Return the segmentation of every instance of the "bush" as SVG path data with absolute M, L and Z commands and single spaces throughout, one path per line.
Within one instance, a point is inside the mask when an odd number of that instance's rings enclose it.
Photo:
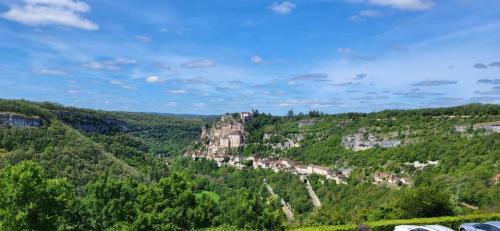
M 403 219 L 397 220 L 384 220 L 371 222 L 367 222 L 366 225 L 368 225 L 370 231 L 390 231 L 394 230 L 394 227 L 398 225 L 420 225 L 437 224 L 442 225 L 458 230 L 458 228 L 462 223 L 471 222 L 483 222 L 492 220 L 496 220 L 500 219 L 500 213 L 489 213 L 487 214 L 475 214 L 460 216 L 453 216 L 426 218 Z M 354 231 L 358 225 L 351 224 L 353 225 L 326 226 L 311 227 L 295 229 L 295 230 L 300 231 Z

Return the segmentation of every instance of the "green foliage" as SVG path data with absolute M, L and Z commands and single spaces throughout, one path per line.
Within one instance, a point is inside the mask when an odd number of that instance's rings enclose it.
M 500 185 L 493 184 L 491 177 L 500 172 L 500 134 L 469 129 L 465 135 L 454 131 L 455 125 L 469 125 L 500 120 L 500 106 L 475 104 L 451 108 L 423 109 L 407 111 L 392 110 L 374 113 L 352 113 L 328 115 L 313 110 L 308 115 L 291 113 L 285 117 L 255 113 L 254 119 L 244 125 L 249 145 L 230 153 L 283 158 L 340 169 L 346 167 L 353 170 L 345 186 L 316 175 L 307 176 L 323 205 L 320 209 L 313 208 L 304 185 L 295 174 L 253 169 L 251 161 L 246 162 L 242 170 L 226 167 L 217 167 L 216 162 L 176 157 L 196 146 L 201 126 L 213 123 L 213 117 L 179 116 L 143 113 L 109 112 L 65 107 L 56 104 L 22 101 L 0 100 L 0 113 L 12 113 L 28 117 L 38 117 L 44 120 L 43 126 L 21 128 L 10 126 L 0 126 L 0 230 L 186 230 L 219 227 L 213 230 L 284 230 L 284 216 L 279 202 L 268 193 L 263 185 L 264 178 L 279 197 L 288 202 L 295 216 L 291 226 L 308 226 L 368 223 L 373 229 L 382 231 L 391 230 L 395 224 L 426 222 L 454 225 L 464 221 L 487 219 L 467 216 L 375 222 L 379 220 L 473 213 L 473 206 L 479 207 L 478 211 L 497 211 L 500 206 Z M 357 152 L 341 147 L 342 137 L 356 132 L 361 128 L 385 136 L 397 131 L 397 138 L 409 141 L 407 145 L 394 148 L 375 148 Z M 377 170 L 412 176 L 413 188 L 371 184 L 373 175 Z M 298 134 L 303 135 L 300 146 L 286 150 L 274 150 L 269 145 L 293 139 Z M 417 169 L 405 163 L 416 161 L 425 162 L 429 160 L 439 160 L 439 165 Z M 343 225 L 333 229 L 354 229 L 354 225 Z M 298 127 L 301 120 L 311 121 L 309 125 Z M 263 142 L 263 135 L 272 134 L 271 138 Z
M 398 225 L 419 225 L 438 224 L 443 225 L 457 230 L 461 223 L 472 222 L 482 222 L 500 219 L 500 213 L 487 213 L 485 214 L 475 214 L 460 216 L 449 216 L 443 217 L 423 218 L 405 219 L 397 220 L 385 220 L 369 222 L 364 223 L 369 226 L 369 230 L 376 231 L 390 231 L 394 230 L 394 227 Z M 304 228 L 292 229 L 298 231 L 354 231 L 357 225 L 352 224 L 350 225 L 324 226 L 308 227 Z
M 441 190 L 424 187 L 418 187 L 420 188 L 406 190 L 401 197 L 399 202 L 397 206 L 401 213 L 401 218 L 426 217 L 433 217 L 444 216 L 453 214 L 452 206 L 450 200 L 451 200 L 449 195 Z
M 68 230 L 77 228 L 78 224 L 74 219 L 78 212 L 75 207 L 76 203 L 76 194 L 74 188 L 66 180 L 58 179 L 48 180 L 41 166 L 31 161 L 25 161 L 15 166 L 10 166 L 1 170 L 0 175 L 0 230 Z

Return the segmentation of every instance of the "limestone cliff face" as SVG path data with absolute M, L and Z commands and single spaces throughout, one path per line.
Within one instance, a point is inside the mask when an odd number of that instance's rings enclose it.
M 399 146 L 403 144 L 402 140 L 397 139 L 398 132 L 393 132 L 395 133 L 390 134 L 390 138 L 386 138 L 381 135 L 368 132 L 367 129 L 360 129 L 359 132 L 342 137 L 342 147 L 352 149 L 355 151 L 359 151 L 368 149 L 378 147 L 390 148 Z
M 232 148 L 238 148 L 243 146 L 245 142 L 245 136 L 244 123 L 251 119 L 251 114 L 241 112 L 239 116 L 227 115 L 222 116 L 219 121 L 217 121 L 210 129 L 204 128 L 202 130 L 201 139 L 207 146 L 209 153 L 214 153 Z
M 485 123 L 475 124 L 473 127 L 474 130 L 484 130 L 490 132 L 500 132 L 500 121 L 494 121 L 496 122 Z
M 42 126 L 43 122 L 42 118 L 36 117 L 31 117 L 17 114 L 13 113 L 1 113 L 0 116 L 0 125 L 10 125 L 16 127 L 35 127 Z
M 83 113 L 79 113 L 63 111 L 54 111 L 54 113 L 58 119 L 71 126 L 74 128 L 87 132 L 96 133 L 106 133 L 120 131 L 127 131 L 128 127 L 126 122 L 116 118 L 110 117 L 95 117 L 95 116 Z

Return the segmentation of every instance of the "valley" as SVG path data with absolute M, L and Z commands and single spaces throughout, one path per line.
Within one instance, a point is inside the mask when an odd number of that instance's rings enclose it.
M 67 211 L 87 213 L 76 220 L 63 214 L 52 214 L 63 223 L 53 223 L 60 225 L 77 224 L 78 229 L 105 229 L 127 224 L 132 227 L 148 227 L 156 229 L 165 224 L 159 221 L 166 219 L 180 229 L 202 228 L 275 230 L 324 225 L 347 225 L 380 220 L 496 212 L 500 205 L 500 161 L 499 132 L 500 106 L 474 104 L 450 108 L 425 109 L 329 115 L 314 112 L 290 116 L 274 116 L 256 111 L 226 114 L 221 116 L 183 116 L 120 112 L 111 112 L 65 107 L 57 104 L 7 100 L 0 100 L 0 166 L 4 179 L 8 179 L 12 171 L 29 171 L 40 168 L 45 178 L 67 182 L 66 192 L 73 203 L 61 204 Z M 189 224 L 175 218 L 173 210 L 191 217 Z M 4 188 L 19 187 L 11 182 L 1 180 Z M 165 202 L 165 207 L 156 207 L 154 200 Z M 131 206 L 124 210 L 112 210 L 117 206 Z M 92 222 L 96 218 L 107 222 L 98 224 Z M 152 220 L 140 220 L 141 216 L 150 216 Z M 178 197 L 182 192 L 189 200 Z M 177 204 L 170 204 L 169 200 L 175 200 Z

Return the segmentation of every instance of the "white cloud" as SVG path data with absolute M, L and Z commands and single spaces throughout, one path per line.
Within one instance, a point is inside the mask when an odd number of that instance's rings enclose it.
M 93 22 L 80 16 L 79 13 L 84 13 L 90 11 L 90 6 L 83 2 L 71 0 L 24 0 L 25 5 L 23 6 L 12 5 L 9 11 L 0 14 L 0 17 L 12 21 L 31 26 L 57 25 L 87 30 L 98 30 L 99 26 Z
M 407 10 L 427 10 L 433 7 L 434 3 L 432 0 L 369 0 L 367 1 L 373 4 L 395 8 Z
M 39 69 L 41 70 L 37 70 L 34 72 L 40 74 L 45 75 L 49 75 L 60 76 L 64 76 L 68 75 L 68 73 L 64 71 L 55 69 Z
M 151 76 L 150 76 L 145 79 L 146 82 L 151 83 L 160 83 L 166 81 L 162 79 L 155 75 Z
M 363 19 L 364 18 L 375 18 L 383 16 L 381 15 L 383 14 L 379 12 L 374 10 L 364 10 L 357 13 L 357 14 L 350 17 L 349 16 L 349 20 L 354 21 L 359 21 Z
M 68 90 L 67 93 L 72 94 L 78 94 L 81 92 L 78 90 Z
M 192 69 L 193 68 L 201 68 L 212 67 L 216 66 L 216 62 L 214 60 L 210 59 L 194 59 L 196 60 L 191 60 L 186 62 L 180 65 L 184 68 Z
M 289 1 L 284 1 L 280 3 L 278 2 L 274 2 L 270 7 L 271 10 L 280 15 L 284 15 L 290 13 L 296 6 L 295 4 Z
M 174 90 L 168 91 L 168 93 L 173 94 L 183 94 L 187 93 L 187 90 L 180 89 L 178 90 Z
M 129 65 L 133 65 L 137 64 L 136 60 L 131 59 L 117 58 L 118 59 L 111 60 L 107 60 L 99 62 L 95 61 L 91 61 L 83 64 L 83 67 L 91 69 L 100 70 L 109 70 L 114 71 L 118 70 L 122 67 L 120 66 Z
M 370 3 L 375 5 L 384 6 L 400 9 L 405 10 L 427 10 L 433 7 L 435 3 L 434 2 L 433 0 L 347 0 L 348 2 L 357 3 Z
M 123 65 L 133 65 L 137 63 L 137 61 L 133 59 L 118 58 L 114 60 L 115 65 L 116 64 Z
M 372 10 L 364 10 L 359 12 L 359 15 L 365 17 L 378 17 L 382 15 L 380 12 Z
M 256 55 L 255 55 L 251 57 L 250 60 L 253 64 L 271 64 L 271 62 L 265 59 L 260 56 Z

